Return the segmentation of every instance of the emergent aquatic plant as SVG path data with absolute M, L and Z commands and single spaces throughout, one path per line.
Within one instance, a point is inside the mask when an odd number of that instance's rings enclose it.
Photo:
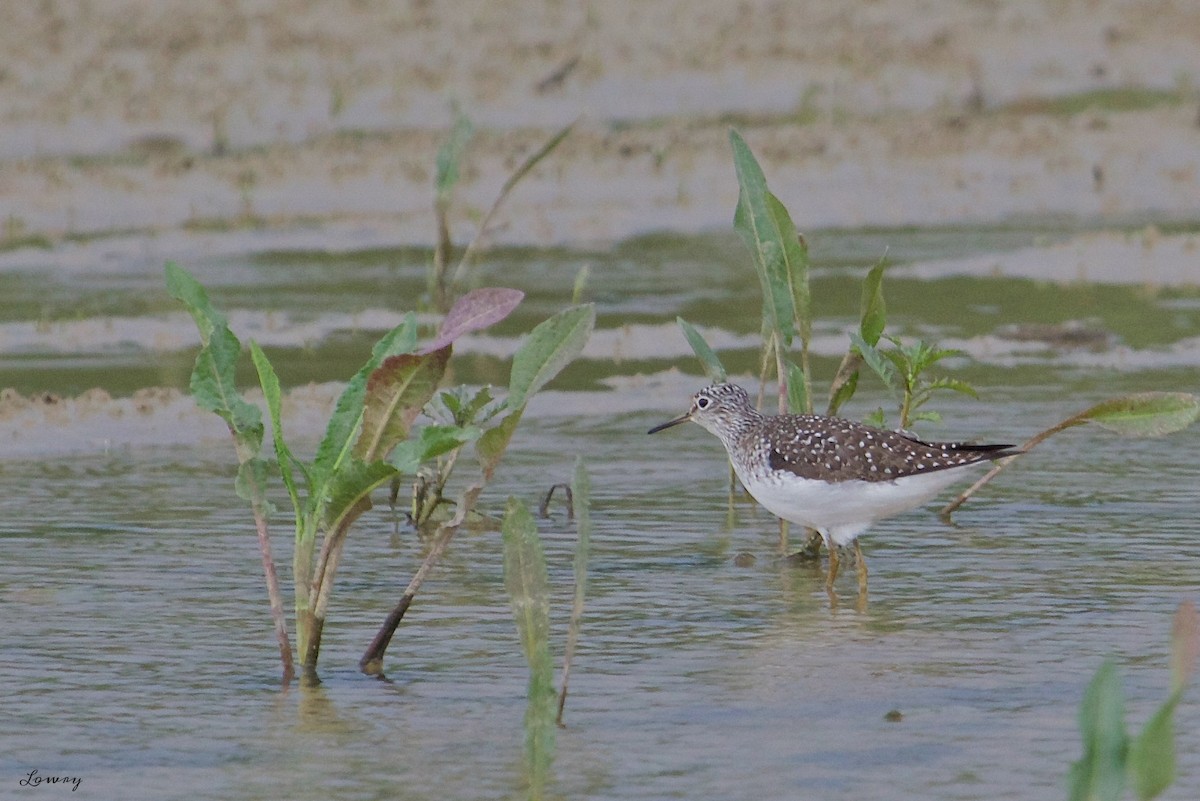
M 779 412 L 812 413 L 814 406 L 808 351 L 813 319 L 807 246 L 783 204 L 769 191 L 764 173 L 746 143 L 736 131 L 729 132 L 740 193 L 733 224 L 750 250 L 762 292 L 762 357 L 759 404 L 772 367 L 779 387 Z M 921 341 L 909 345 L 894 336 L 883 337 L 887 318 L 881 280 L 888 265 L 883 259 L 870 269 L 862 284 L 859 325 L 831 383 L 826 415 L 834 415 L 854 395 L 864 363 L 898 398 L 897 427 L 904 429 L 917 422 L 939 419 L 936 412 L 921 409 L 936 391 L 950 391 L 977 396 L 972 385 L 950 377 L 928 377 L 927 372 L 943 359 L 964 354 Z M 1027 440 L 1020 448 L 1026 452 L 1053 434 L 1090 421 L 1126 436 L 1157 436 L 1180 430 L 1200 418 L 1200 396 L 1177 392 L 1145 392 L 1111 399 L 1070 417 Z M 725 381 L 726 369 L 695 327 L 681 318 L 676 319 L 710 380 Z M 1011 456 L 1001 461 L 941 512 L 946 516 L 1019 456 Z M 815 556 L 822 542 L 813 531 L 802 553 Z M 887 417 L 880 408 L 866 421 L 883 427 Z M 787 549 L 786 524 L 781 523 L 781 547 Z M 788 357 L 798 339 L 799 362 Z
M 594 309 L 589 306 L 571 307 L 535 328 L 515 353 L 510 387 L 499 422 L 486 427 L 452 425 L 427 426 L 410 439 L 414 422 L 438 389 L 457 338 L 506 318 L 524 295 L 515 289 L 479 289 L 462 296 L 443 319 L 432 341 L 420 346 L 417 320 L 413 313 L 378 341 L 365 365 L 354 375 L 341 395 L 311 462 L 295 457 L 283 436 L 280 382 L 265 353 L 252 341 L 250 348 L 271 420 L 276 465 L 293 506 L 295 525 L 293 569 L 297 642 L 304 677 L 314 680 L 320 645 L 338 563 L 351 525 L 371 506 L 371 492 L 414 466 L 475 441 L 482 475 L 460 498 L 456 519 L 460 524 L 497 468 L 530 397 L 579 354 L 594 324 Z M 242 345 L 195 279 L 175 264 L 166 265 L 167 289 L 189 309 L 199 327 L 202 345 L 190 383 L 197 404 L 223 417 L 233 435 L 239 466 L 236 489 L 250 502 L 258 531 L 268 589 L 286 681 L 295 673 L 268 532 L 269 504 L 266 497 L 269 463 L 260 455 L 264 430 L 261 411 L 242 397 L 233 382 Z M 377 672 L 393 628 L 372 644 L 371 672 Z M 422 569 L 426 573 L 454 530 L 443 527 Z
M 509 499 L 502 527 L 505 580 L 520 641 L 529 666 L 528 698 L 525 719 L 525 769 L 530 799 L 543 799 L 554 755 L 556 722 L 560 727 L 568 688 L 570 667 L 577 641 L 586 587 L 586 571 L 590 533 L 590 483 L 581 458 L 576 464 L 570 488 L 570 506 L 576 521 L 577 541 L 574 563 L 575 590 L 556 713 L 552 658 L 549 643 L 549 582 L 544 553 L 535 521 L 526 504 L 515 497 Z
M 1140 801 L 1156 798 L 1175 781 L 1176 753 L 1174 737 L 1174 715 L 1200 654 L 1200 618 L 1192 602 L 1182 603 L 1175 616 L 1172 634 L 1171 679 L 1169 695 L 1150 718 L 1136 737 L 1129 737 L 1124 723 L 1125 701 L 1118 672 L 1114 661 L 1106 660 L 1096 672 L 1085 692 L 1079 710 L 1079 722 L 1083 743 L 1083 755 L 1071 768 L 1068 779 L 1070 801 L 1117 801 L 1125 796 L 1126 788 L 1131 786 Z

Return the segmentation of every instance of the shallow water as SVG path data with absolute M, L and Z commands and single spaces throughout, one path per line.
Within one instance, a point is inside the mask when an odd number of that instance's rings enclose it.
M 484 265 L 485 281 L 524 287 L 531 298 L 516 318 L 464 350 L 459 378 L 501 381 L 503 363 L 493 352 L 563 303 L 580 264 L 590 263 L 605 347 L 644 324 L 651 335 L 629 338 L 621 361 L 602 348 L 571 369 L 524 426 L 483 506 L 498 511 L 509 493 L 533 502 L 584 453 L 593 477 L 595 526 L 585 622 L 550 788 L 553 798 L 1059 799 L 1069 763 L 1080 755 L 1075 712 L 1087 680 L 1106 656 L 1119 660 L 1136 728 L 1166 694 L 1170 615 L 1200 582 L 1194 429 L 1157 441 L 1122 440 L 1093 429 L 1075 429 L 1049 441 L 967 504 L 948 527 L 927 508 L 879 524 L 863 538 L 872 576 L 869 608 L 854 609 L 851 576 L 842 580 L 843 602 L 831 609 L 817 568 L 780 563 L 774 520 L 739 500 L 736 525 L 726 528 L 725 464 L 718 442 L 694 425 L 647 438 L 646 428 L 681 410 L 699 378 L 660 372 L 676 365 L 697 372 L 662 325 L 679 313 L 730 339 L 729 361 L 739 372 L 752 370 L 757 305 L 734 242 L 720 238 L 635 242 L 606 253 L 505 253 Z M 278 693 L 276 656 L 250 516 L 232 490 L 231 455 L 224 443 L 157 444 L 152 440 L 0 461 L 0 601 L 0 682 L 10 688 L 0 746 L 0 783 L 15 796 L 27 771 L 81 777 L 80 798 L 496 798 L 520 795 L 526 672 L 504 591 L 498 532 L 463 532 L 427 583 L 391 645 L 382 682 L 358 674 L 357 659 L 422 557 L 411 532 L 394 540 L 386 508 L 369 512 L 351 536 L 325 634 L 320 687 Z M 1196 362 L 1147 360 L 1200 334 L 1195 292 L 949 277 L 888 283 L 891 314 L 901 332 L 959 340 L 978 358 L 951 365 L 981 386 L 983 399 L 936 399 L 946 421 L 923 433 L 1016 441 L 1098 400 L 1138 389 L 1196 389 Z M 110 325 L 113 314 L 131 318 L 130 337 L 52 351 L 53 335 L 3 350 L 6 385 L 71 393 L 99 383 L 117 396 L 150 384 L 184 385 L 191 360 L 190 331 L 159 290 L 161 264 L 149 260 L 77 281 L 65 271 L 50 274 L 40 294 L 15 270 L 0 318 L 14 343 L 18 323 Z M 384 252 L 348 260 L 272 254 L 189 263 L 228 309 L 275 309 L 273 354 L 290 384 L 339 378 L 377 334 L 319 323 L 390 306 L 377 284 L 391 281 L 399 298 L 420 293 L 424 253 Z M 869 264 L 879 233 L 828 237 L 813 293 L 830 299 L 821 333 L 833 340 L 857 311 L 857 286 L 839 271 Z M 999 326 L 1086 318 L 1112 337 L 1087 348 L 1050 343 L 996 355 Z M 551 571 L 555 652 L 565 639 L 574 531 L 558 510 L 541 528 Z M 1165 798 L 1193 799 L 1200 784 L 1200 709 L 1190 699 L 1178 711 L 1181 780 Z M 896 260 L 971 256 L 970 236 L 893 233 Z M 1020 248 L 1043 232 L 980 232 L 976 249 Z M 290 563 L 287 520 L 281 514 L 275 528 L 276 561 Z M 862 415 L 887 398 L 866 385 L 850 413 Z M 816 359 L 826 376 L 836 355 Z

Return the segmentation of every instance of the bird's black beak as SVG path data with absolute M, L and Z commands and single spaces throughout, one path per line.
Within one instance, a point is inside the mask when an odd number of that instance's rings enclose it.
M 647 433 L 652 434 L 690 421 L 690 411 L 676 418 L 660 424 L 650 429 Z

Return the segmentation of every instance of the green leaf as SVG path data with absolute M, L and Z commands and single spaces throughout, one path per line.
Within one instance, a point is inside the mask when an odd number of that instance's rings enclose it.
M 509 497 L 502 528 L 505 584 L 508 591 L 523 651 L 532 668 L 541 666 L 543 651 L 548 657 L 549 620 L 548 579 L 542 546 L 534 519 L 527 505 L 518 498 Z
M 1116 801 L 1121 798 L 1125 787 L 1125 774 L 1128 739 L 1124 724 L 1124 698 L 1119 675 L 1113 662 L 1107 659 L 1096 673 L 1085 692 L 1079 711 L 1079 722 L 1084 748 L 1083 758 L 1073 766 L 1071 774 L 1071 801 Z
M 586 592 L 587 573 L 592 525 L 590 513 L 591 503 L 591 485 L 590 478 L 582 457 L 577 457 L 571 482 L 572 494 L 576 516 L 577 544 L 573 562 L 575 585 L 575 602 L 577 607 L 582 607 L 583 599 Z
M 529 397 L 538 391 L 581 353 L 594 327 L 595 321 L 595 309 L 593 303 L 568 308 L 536 326 L 525 339 L 514 356 L 510 377 L 508 404 L 511 409 L 523 408 Z
M 886 414 L 881 406 L 863 418 L 863 422 L 868 425 L 874 426 L 880 428 L 886 428 Z
M 244 400 L 236 388 L 236 365 L 241 353 L 241 343 L 228 327 L 226 317 L 213 307 L 205 290 L 190 274 L 173 262 L 168 262 L 165 267 L 166 282 L 169 293 L 184 304 L 195 320 L 200 335 L 202 347 L 196 359 L 190 382 L 190 390 L 197 405 L 220 416 L 226 423 L 234 437 L 240 463 L 256 457 L 259 453 L 264 432 L 261 410 Z
M 790 361 L 786 363 L 787 373 L 787 401 L 790 412 L 794 414 L 802 414 L 808 411 L 808 399 L 806 393 L 806 385 L 804 373 L 800 367 Z
M 967 382 L 961 380 L 942 377 L 932 380 L 926 384 L 924 390 L 930 392 L 943 389 L 952 391 L 967 395 L 974 398 L 978 398 L 978 394 L 974 387 Z
M 768 192 L 766 198 L 768 208 L 779 232 L 788 281 L 792 297 L 793 313 L 797 331 L 804 343 L 811 339 L 811 296 L 809 280 L 809 257 L 806 243 L 799 233 L 786 208 L 776 196 Z
M 347 456 L 357 433 L 364 414 L 364 403 L 367 382 L 372 373 L 389 357 L 410 352 L 414 349 L 417 339 L 417 323 L 415 314 L 409 313 L 404 322 L 384 335 L 374 346 L 371 356 L 350 381 L 336 402 L 335 409 L 329 420 L 325 434 L 318 446 L 313 463 L 313 481 L 323 485 L 333 471 Z M 322 493 L 320 487 L 314 486 L 314 496 L 319 497 Z
M 483 434 L 482 429 L 475 426 L 468 427 L 429 425 L 420 429 L 418 435 L 398 444 L 393 451 L 390 462 L 400 473 L 409 474 L 415 473 L 424 462 L 450 452 L 467 443 L 477 440 Z
M 859 375 L 858 365 L 862 364 L 862 358 L 860 354 L 852 352 L 846 354 L 831 385 L 831 395 L 828 407 L 826 412 L 827 416 L 836 416 L 842 405 L 851 399 L 856 392 Z
M 795 334 L 794 323 L 796 312 L 789 258 L 795 255 L 795 249 L 787 242 L 778 216 L 783 204 L 771 201 L 765 177 L 753 154 L 735 129 L 729 133 L 739 188 L 739 197 L 733 223 L 751 252 L 760 282 L 770 329 L 777 334 L 785 348 L 790 347 Z
M 337 529 L 343 517 L 350 512 L 375 489 L 399 473 L 394 467 L 386 463 L 378 461 L 368 463 L 357 459 L 351 459 L 339 467 L 330 478 L 327 487 L 327 501 L 322 519 L 323 527 L 326 531 L 333 531 Z
M 896 387 L 897 371 L 893 364 L 887 357 L 887 352 L 882 352 L 870 344 L 858 334 L 851 332 L 850 338 L 854 346 L 865 362 L 889 389 L 895 391 Z
M 714 383 L 724 383 L 727 379 L 727 372 L 716 354 L 707 343 L 699 332 L 689 323 L 681 317 L 677 317 L 677 323 L 701 364 L 708 379 Z
M 573 286 L 571 303 L 578 306 L 582 301 L 583 294 L 586 288 L 590 275 L 590 265 L 584 264 L 578 271 Z
M 385 458 L 396 444 L 406 439 L 412 424 L 421 410 L 432 398 L 444 374 L 452 348 L 448 345 L 439 350 L 421 355 L 403 354 L 388 357 L 369 377 L 365 393 L 361 432 L 354 449 L 354 456 L 367 462 Z
M 283 437 L 281 413 L 281 391 L 279 379 L 266 354 L 253 339 L 250 343 L 251 356 L 259 377 L 271 420 L 274 448 L 282 479 L 287 490 L 297 516 L 301 514 L 302 508 L 295 480 L 293 466 L 295 460 Z
M 525 721 L 527 757 L 533 775 L 543 774 L 551 761 L 555 738 L 554 713 L 553 664 L 549 646 L 549 585 L 544 555 L 536 524 L 527 506 L 519 499 L 509 498 L 502 526 L 505 585 L 510 597 L 512 611 L 522 648 L 529 665 L 528 703 Z
M 506 415 L 500 422 L 485 431 L 476 444 L 476 450 L 485 479 L 490 480 L 495 470 L 503 456 L 519 423 L 524 411 L 523 406 Z
M 1174 711 L 1182 697 L 1182 690 L 1172 693 L 1168 699 L 1147 722 L 1138 737 L 1130 743 L 1128 761 L 1130 776 L 1136 795 L 1143 801 L 1157 797 L 1174 781 L 1176 772 L 1176 757 L 1174 737 Z
M 1200 396 L 1181 392 L 1147 392 L 1128 395 L 1105 401 L 1090 408 L 1079 415 L 1080 421 L 1090 421 L 1122 436 L 1147 437 L 1160 436 L 1178 431 L 1191 425 L 1200 415 Z
M 860 306 L 860 323 L 859 332 L 862 339 L 872 346 L 876 346 L 886 325 L 886 307 L 882 287 L 883 272 L 891 265 L 883 257 L 869 272 L 863 283 Z

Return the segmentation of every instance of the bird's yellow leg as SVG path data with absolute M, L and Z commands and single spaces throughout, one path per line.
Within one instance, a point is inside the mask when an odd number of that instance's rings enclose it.
M 826 587 L 828 591 L 832 592 L 835 580 L 839 571 L 840 564 L 839 557 L 838 546 L 831 540 L 827 542 L 827 548 L 829 556 L 829 564 L 827 576 Z
M 858 539 L 854 539 L 854 552 L 855 556 L 857 577 L 860 596 L 866 597 L 868 584 L 868 571 L 863 553 Z

